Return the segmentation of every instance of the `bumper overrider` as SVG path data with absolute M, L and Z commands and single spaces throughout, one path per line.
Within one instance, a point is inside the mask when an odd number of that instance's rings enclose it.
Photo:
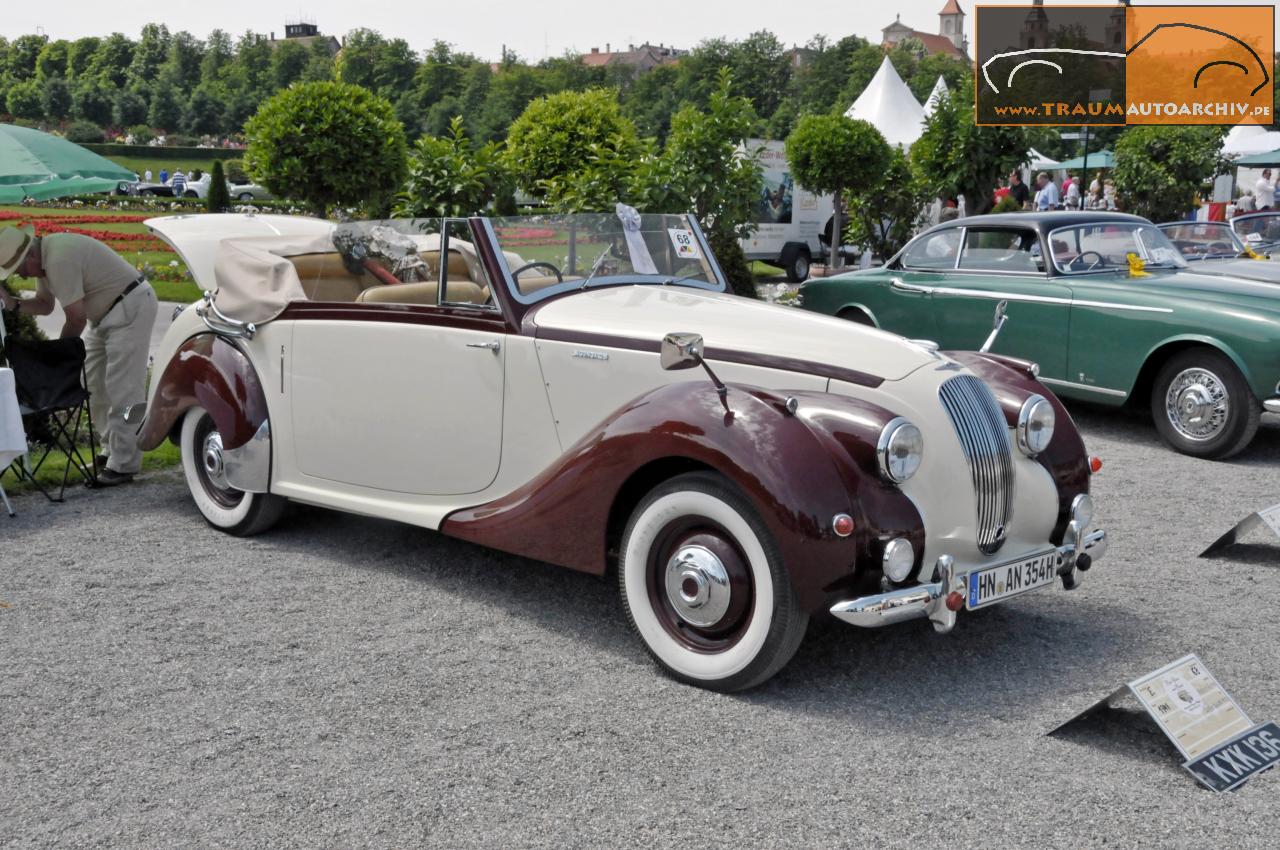
M 944 555 L 936 560 L 933 581 L 874 595 L 838 602 L 829 611 L 839 619 L 857 626 L 871 628 L 885 626 L 920 617 L 928 617 L 938 633 L 947 633 L 955 626 L 958 612 L 965 606 L 970 572 L 989 569 L 993 565 L 983 565 L 962 573 L 957 569 L 952 556 Z M 1056 547 L 1057 573 L 1065 589 L 1070 590 L 1078 586 L 1084 573 L 1107 551 L 1107 535 L 1103 529 L 1085 533 L 1085 524 L 1074 518 L 1068 525 L 1062 544 Z

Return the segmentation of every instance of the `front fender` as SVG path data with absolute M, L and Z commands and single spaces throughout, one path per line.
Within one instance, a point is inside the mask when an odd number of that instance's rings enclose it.
M 152 450 L 171 434 L 184 412 L 197 405 L 208 411 L 222 437 L 224 450 L 233 451 L 245 446 L 260 432 L 268 418 L 265 394 L 256 371 L 245 355 L 229 341 L 213 334 L 200 334 L 185 341 L 162 371 L 139 430 L 138 443 L 143 450 Z
M 762 389 L 731 384 L 727 398 L 734 415 L 727 417 L 713 386 L 704 380 L 665 385 L 624 405 L 565 452 L 552 466 L 512 493 L 493 502 L 453 512 L 440 525 L 442 533 L 520 555 L 597 574 L 605 572 L 610 513 L 623 486 L 637 471 L 658 461 L 680 458 L 718 471 L 749 497 L 777 543 L 801 605 L 812 611 L 821 608 L 833 588 L 851 580 L 860 561 L 872 552 L 875 525 L 866 519 L 858 484 L 863 474 L 855 461 L 803 413 L 807 405 L 828 410 L 848 402 L 822 393 L 800 394 L 801 415 L 788 414 L 783 396 Z M 851 538 L 838 538 L 831 527 L 834 514 L 851 513 L 859 528 Z M 878 505 L 877 497 L 869 494 L 867 504 Z M 898 494 L 911 512 L 910 500 Z
M 1274 394 L 1274 385 L 1268 381 L 1266 376 L 1260 375 L 1250 367 L 1234 346 L 1229 345 L 1220 338 L 1203 334 L 1181 334 L 1164 339 L 1152 346 L 1144 355 L 1141 362 L 1144 366 L 1163 349 L 1178 345 L 1196 344 L 1215 349 L 1231 360 L 1241 373 L 1257 399 L 1265 399 Z M 1273 343 L 1267 341 L 1264 346 L 1274 359 L 1274 350 Z M 1272 380 L 1280 379 L 1280 372 L 1271 376 Z M 1131 385 L 1128 391 L 1132 394 L 1134 387 Z

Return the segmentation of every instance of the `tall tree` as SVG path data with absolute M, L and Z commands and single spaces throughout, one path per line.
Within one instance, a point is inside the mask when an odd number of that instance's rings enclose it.
M 271 86 L 276 90 L 285 88 L 301 78 L 311 58 L 311 54 L 307 47 L 297 41 L 285 40 L 275 46 L 271 56 L 271 68 L 270 72 Z
M 84 37 L 71 42 L 68 47 L 67 58 L 67 74 L 70 79 L 74 80 L 89 72 L 93 59 L 101 44 L 101 39 L 94 37 Z
M 28 80 L 36 78 L 36 69 L 38 57 L 48 43 L 48 36 L 28 34 L 20 36 L 11 43 L 10 54 L 9 71 L 12 77 L 17 80 Z
M 1225 169 L 1220 153 L 1225 126 L 1135 126 L 1122 133 L 1115 147 L 1116 165 L 1112 173 L 1120 206 L 1126 211 L 1157 221 L 1175 220 L 1184 216 L 1195 204 L 1197 195 L 1214 175 Z
M 123 87 L 126 83 L 134 51 L 134 43 L 121 33 L 112 33 L 101 41 L 90 63 L 89 74 L 116 87 Z
M 44 79 L 41 85 L 41 106 L 44 114 L 52 120 L 63 120 L 71 114 L 72 96 L 70 86 L 62 76 L 52 76 Z
M 168 52 L 162 71 L 181 91 L 190 92 L 201 82 L 201 66 L 204 54 L 204 45 L 189 32 L 181 31 L 172 36 Z
M 52 77 L 67 77 L 67 68 L 69 43 L 65 40 L 51 41 L 43 47 L 37 57 L 36 64 L 36 78 L 42 83 Z
M 229 34 L 220 29 L 213 29 L 206 40 L 204 54 L 201 60 L 200 78 L 202 82 L 213 83 L 220 82 L 227 68 L 235 58 L 233 42 Z
M 129 83 L 136 86 L 143 85 L 148 86 L 153 85 L 169 53 L 171 38 L 167 26 L 163 24 L 148 23 L 142 27 L 140 39 L 136 46 L 129 66 L 128 77 Z
M 178 94 L 172 84 L 166 80 L 159 80 L 154 87 L 151 96 L 148 114 L 148 123 L 154 128 L 172 133 L 180 129 L 182 117 L 182 105 L 178 98 Z
M 101 126 L 111 124 L 115 99 L 115 92 L 111 85 L 103 80 L 90 77 L 78 81 L 73 88 L 71 111 L 73 116 L 78 119 L 92 122 Z

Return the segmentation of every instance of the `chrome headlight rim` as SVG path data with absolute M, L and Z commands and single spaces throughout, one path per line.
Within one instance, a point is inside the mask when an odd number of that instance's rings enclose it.
M 1052 404 L 1042 395 L 1036 394 L 1027 398 L 1020 410 L 1016 427 L 1017 443 L 1022 452 L 1032 458 L 1036 457 L 1048 448 L 1056 428 L 1056 412 Z M 1048 415 L 1047 428 L 1042 418 L 1037 426 L 1037 411 L 1045 411 Z
M 1080 493 L 1072 500 L 1070 514 L 1072 521 L 1079 523 L 1081 531 L 1087 531 L 1093 523 L 1094 515 L 1094 503 L 1089 493 Z
M 923 456 L 923 434 L 918 427 L 904 417 L 896 417 L 884 426 L 877 443 L 877 458 L 881 475 L 884 479 L 894 484 L 901 484 L 910 479 L 919 469 Z M 896 449 L 904 447 L 904 443 L 914 439 L 918 446 L 913 455 L 898 455 Z

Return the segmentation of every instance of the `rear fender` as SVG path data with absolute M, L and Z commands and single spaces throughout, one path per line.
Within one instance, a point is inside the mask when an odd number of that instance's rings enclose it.
M 189 409 L 197 405 L 208 411 L 221 435 L 230 484 L 249 492 L 265 492 L 269 475 L 270 433 L 265 394 L 257 373 L 245 354 L 228 341 L 214 334 L 200 334 L 183 343 L 161 373 L 139 430 L 138 443 L 143 450 L 152 450 L 173 432 Z

